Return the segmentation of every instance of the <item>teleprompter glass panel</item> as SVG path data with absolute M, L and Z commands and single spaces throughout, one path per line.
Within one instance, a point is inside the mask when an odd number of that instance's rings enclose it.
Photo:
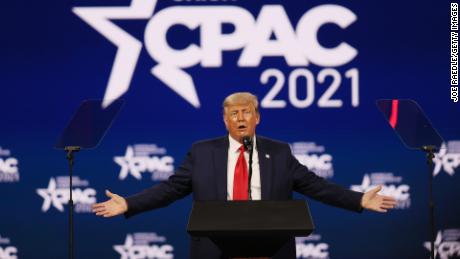
M 430 146 L 439 150 L 442 144 L 443 140 L 424 113 L 419 105 L 415 101 L 408 99 L 383 99 L 376 101 L 377 106 L 384 116 L 387 121 L 407 147 L 411 149 L 421 149 Z
M 80 106 L 65 129 L 55 145 L 55 148 L 62 149 L 71 146 L 76 146 L 87 149 L 96 147 L 100 142 L 116 117 L 123 105 L 124 101 L 118 100 L 112 102 L 110 106 L 106 107 L 102 106 L 102 100 L 86 100 L 81 103 Z

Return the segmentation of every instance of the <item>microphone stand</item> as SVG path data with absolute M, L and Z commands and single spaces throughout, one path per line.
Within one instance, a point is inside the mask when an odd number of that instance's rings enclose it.
M 249 168 L 248 185 L 248 196 L 249 200 L 252 200 L 251 181 L 252 177 L 252 171 L 253 153 L 253 148 L 251 143 L 249 150 Z
M 251 187 L 252 171 L 253 153 L 253 140 L 251 137 L 245 136 L 247 137 L 243 137 L 243 144 L 246 150 L 247 149 L 249 152 L 249 163 L 248 161 L 249 166 L 248 185 L 248 200 L 252 200 L 252 192 Z
M 79 151 L 81 147 L 75 146 L 66 146 L 64 150 L 67 152 L 67 159 L 69 162 L 69 199 L 68 203 L 69 211 L 68 217 L 69 215 L 69 230 L 68 249 L 69 249 L 68 253 L 68 257 L 69 259 L 73 259 L 74 257 L 74 227 L 73 218 L 74 204 L 72 196 L 72 191 L 73 187 L 72 185 L 73 171 L 74 157 L 74 153 Z
M 430 248 L 431 246 L 430 257 L 433 259 L 435 258 L 434 251 L 435 229 L 434 209 L 433 190 L 433 169 L 434 171 L 433 158 L 435 157 L 434 152 L 436 148 L 437 147 L 431 146 L 423 146 L 422 149 L 426 154 L 426 160 L 428 167 L 428 173 L 429 201 L 429 212 L 430 218 L 429 216 L 430 224 Z

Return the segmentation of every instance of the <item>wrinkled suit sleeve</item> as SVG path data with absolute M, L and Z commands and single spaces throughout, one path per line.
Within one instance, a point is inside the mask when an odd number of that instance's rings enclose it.
M 128 209 L 124 216 L 128 218 L 137 214 L 154 209 L 164 207 L 179 199 L 183 198 L 192 192 L 192 180 L 193 156 L 193 146 L 192 150 L 188 152 L 186 157 L 182 164 L 177 168 L 175 173 L 168 178 L 168 180 L 157 184 L 141 192 L 126 198 Z

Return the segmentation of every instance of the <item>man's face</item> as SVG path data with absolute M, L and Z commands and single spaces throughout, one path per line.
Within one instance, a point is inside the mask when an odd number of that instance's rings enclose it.
M 255 132 L 256 125 L 259 124 L 260 118 L 259 114 L 255 111 L 255 107 L 252 103 L 246 104 L 230 105 L 225 108 L 224 119 L 225 124 L 230 136 L 241 143 L 244 136 L 254 136 Z

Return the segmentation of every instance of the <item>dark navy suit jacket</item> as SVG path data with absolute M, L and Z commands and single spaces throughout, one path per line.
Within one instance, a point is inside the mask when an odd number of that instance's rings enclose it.
M 202 141 L 195 143 L 180 166 L 168 180 L 127 198 L 128 210 L 124 216 L 129 217 L 142 212 L 166 206 L 175 201 L 192 193 L 195 201 L 227 200 L 227 163 L 229 143 L 228 136 Z M 327 181 L 310 171 L 298 162 L 292 154 L 288 144 L 263 137 L 257 136 L 256 140 L 259 159 L 261 186 L 261 200 L 292 200 L 293 190 L 327 204 L 358 212 L 363 211 L 360 204 L 362 193 L 351 191 Z M 208 238 L 192 238 L 190 246 L 190 258 L 224 258 L 218 248 Z M 294 238 L 279 251 L 275 258 L 296 258 Z

